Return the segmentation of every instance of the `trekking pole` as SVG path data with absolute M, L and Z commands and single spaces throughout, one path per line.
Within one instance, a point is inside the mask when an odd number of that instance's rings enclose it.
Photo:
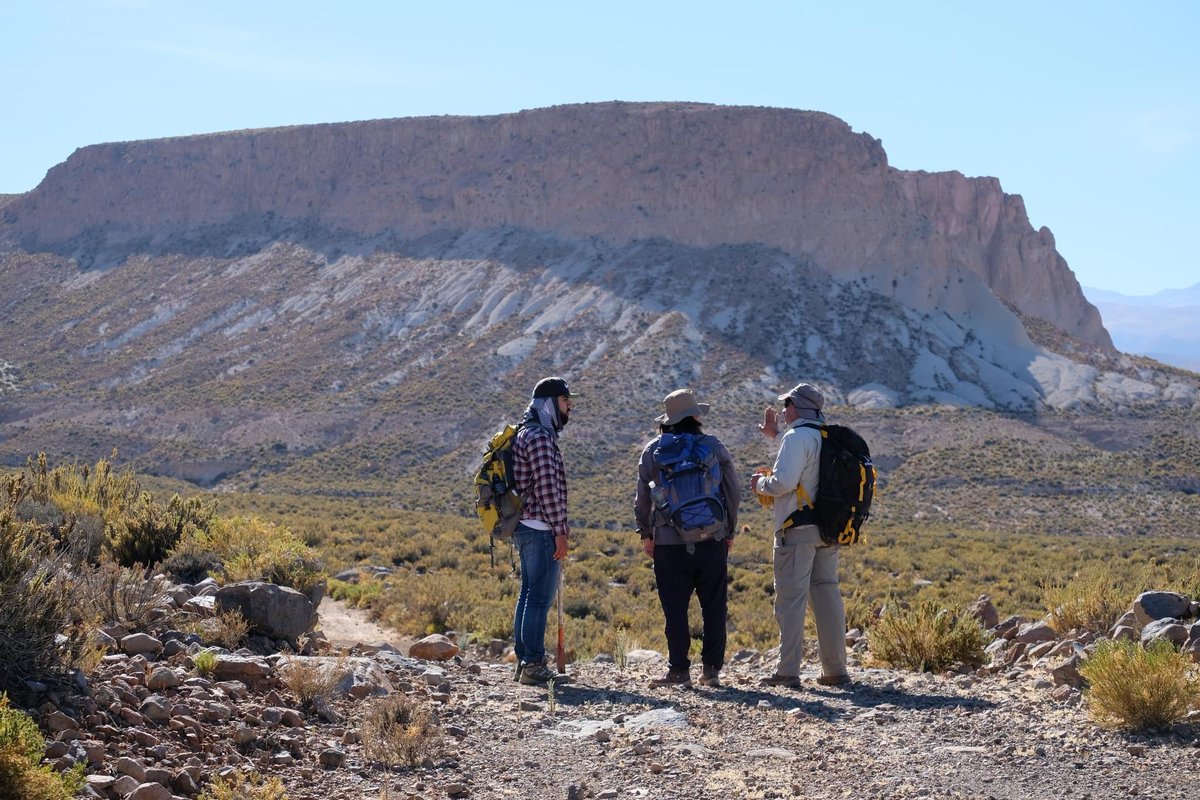
M 566 670 L 564 643 L 563 587 L 564 586 L 563 575 L 563 571 L 560 565 L 557 608 L 558 616 L 558 631 L 556 655 L 556 666 L 559 674 L 565 674 Z

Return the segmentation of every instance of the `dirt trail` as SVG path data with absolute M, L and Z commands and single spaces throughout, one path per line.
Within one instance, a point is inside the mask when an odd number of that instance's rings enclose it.
M 403 635 L 393 629 L 382 626 L 370 620 L 364 611 L 349 607 L 346 603 L 326 597 L 321 603 L 318 610 L 319 616 L 319 628 L 334 645 L 349 647 L 357 643 L 374 644 L 384 642 L 394 647 L 402 653 L 406 654 L 414 639 Z

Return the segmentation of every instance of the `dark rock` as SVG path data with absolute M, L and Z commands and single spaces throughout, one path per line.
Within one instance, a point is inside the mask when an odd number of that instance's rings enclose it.
M 316 608 L 308 597 L 294 589 L 262 582 L 242 582 L 221 587 L 216 593 L 216 606 L 219 611 L 239 610 L 249 623 L 252 630 L 263 635 L 278 638 L 293 639 L 312 630 L 317 622 Z

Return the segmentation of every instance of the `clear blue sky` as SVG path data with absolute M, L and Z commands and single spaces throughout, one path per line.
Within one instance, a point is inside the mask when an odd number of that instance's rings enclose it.
M 671 100 L 788 107 L 826 111 L 881 139 L 894 167 L 998 176 L 1006 192 L 1023 195 L 1034 226 L 1048 226 L 1082 284 L 1136 295 L 1200 283 L 1200 168 L 1200 3 L 1184 0 L 1135 3 L 1106 0 L 1013 0 L 1005 3 L 885 1 L 665 2 L 377 2 L 82 0 L 0 0 L 0 63 L 5 121 L 0 126 L 0 194 L 27 191 L 76 148 L 95 143 L 270 126 L 420 115 L 501 113 L 556 104 L 611 100 Z

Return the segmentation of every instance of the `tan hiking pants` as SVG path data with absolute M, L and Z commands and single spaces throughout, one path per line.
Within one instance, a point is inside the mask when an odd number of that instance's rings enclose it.
M 780 654 L 776 674 L 792 676 L 799 675 L 804 649 L 804 626 L 806 607 L 810 598 L 814 616 L 823 676 L 846 675 L 845 612 L 838 580 L 839 547 L 823 545 L 816 525 L 807 525 L 776 532 L 773 559 L 775 597 L 774 612 L 780 631 Z

